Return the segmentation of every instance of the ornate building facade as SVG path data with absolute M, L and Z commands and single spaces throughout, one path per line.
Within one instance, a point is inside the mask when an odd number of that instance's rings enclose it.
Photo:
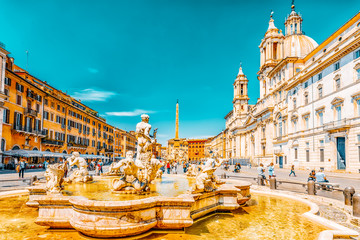
M 102 156 L 109 159 L 120 156 L 124 157 L 126 151 L 130 150 L 135 151 L 136 140 L 134 131 L 127 132 L 111 125 L 95 111 L 80 101 L 61 91 L 53 87 L 48 83 L 37 78 L 15 64 L 13 58 L 9 56 L 9 52 L 5 50 L 5 46 L 0 43 L 0 120 L 1 152 L 0 169 L 14 162 L 14 155 L 7 155 L 7 151 L 18 150 L 35 151 L 30 153 L 33 157 L 29 157 L 29 163 L 36 164 L 40 163 L 45 159 L 37 157 L 41 152 L 45 152 L 52 156 L 61 157 L 65 154 L 69 154 L 76 151 L 82 154 Z
M 280 168 L 289 168 L 292 164 L 301 169 L 324 169 L 328 171 L 337 171 L 360 172 L 360 13 L 357 14 L 319 45 L 311 38 L 305 35 L 302 29 L 302 17 L 295 10 L 294 4 L 285 22 L 285 29 L 284 33 L 276 27 L 271 15 L 268 28 L 260 44 L 260 68 L 257 74 L 260 85 L 260 97 L 255 105 L 248 105 L 248 81 L 241 67 L 234 83 L 234 89 L 233 110 L 226 115 L 225 146 L 226 158 L 241 159 L 247 158 L 254 164 L 274 162 Z

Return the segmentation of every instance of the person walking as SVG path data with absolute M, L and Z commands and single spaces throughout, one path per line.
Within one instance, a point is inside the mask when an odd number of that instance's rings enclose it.
M 293 174 L 295 178 L 296 176 L 294 169 L 295 168 L 293 164 L 291 167 L 291 171 L 289 175 L 289 177 Z
M 167 174 L 170 174 L 170 166 L 171 168 L 170 163 L 168 160 L 167 164 L 166 169 L 167 167 Z
M 47 168 L 48 164 L 49 163 L 45 160 L 43 164 L 45 171 Z
M 24 159 L 21 159 L 20 164 L 19 174 L 19 178 L 24 178 L 24 174 L 26 167 L 26 163 Z
M 99 175 L 100 173 L 103 174 L 103 163 L 101 159 L 100 158 L 98 165 L 99 163 Z

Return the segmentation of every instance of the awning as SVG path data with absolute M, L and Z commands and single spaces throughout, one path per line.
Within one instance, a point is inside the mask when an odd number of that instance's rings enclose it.
M 46 151 L 24 150 L 10 150 L 8 151 L 4 151 L 2 154 L 6 156 L 21 157 L 54 157 L 67 158 L 71 156 L 71 154 L 61 153 L 52 152 Z M 87 154 L 80 154 L 80 157 L 87 159 L 108 159 L 108 157 L 99 155 Z
M 42 157 L 42 152 L 40 151 L 28 150 L 24 150 L 18 149 L 20 150 L 14 150 L 4 151 L 2 154 L 6 156 L 23 157 Z

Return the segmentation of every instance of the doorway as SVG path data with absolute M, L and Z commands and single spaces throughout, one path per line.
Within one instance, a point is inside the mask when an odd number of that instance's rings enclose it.
M 279 168 L 283 168 L 283 156 L 279 156 Z
M 337 137 L 337 168 L 338 170 L 342 170 L 346 169 L 346 165 L 345 150 L 345 137 Z

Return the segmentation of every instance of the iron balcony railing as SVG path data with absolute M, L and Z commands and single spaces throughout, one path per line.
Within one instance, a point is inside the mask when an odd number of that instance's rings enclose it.
M 13 129 L 19 132 L 32 133 L 32 134 L 45 136 L 46 134 L 46 130 L 36 129 L 31 128 L 33 127 L 19 125 L 15 124 L 13 125 Z
M 64 145 L 64 141 L 58 140 L 48 139 L 44 138 L 46 139 L 42 139 L 41 143 L 43 144 L 47 144 L 59 146 L 63 146 Z
M 25 108 L 25 114 L 28 115 L 35 117 L 37 117 L 38 112 L 37 111 L 30 108 Z
M 324 130 L 329 131 L 338 129 L 342 128 L 346 128 L 350 126 L 351 124 L 351 120 L 347 119 L 340 119 L 342 120 L 334 121 L 329 123 L 324 126 Z

